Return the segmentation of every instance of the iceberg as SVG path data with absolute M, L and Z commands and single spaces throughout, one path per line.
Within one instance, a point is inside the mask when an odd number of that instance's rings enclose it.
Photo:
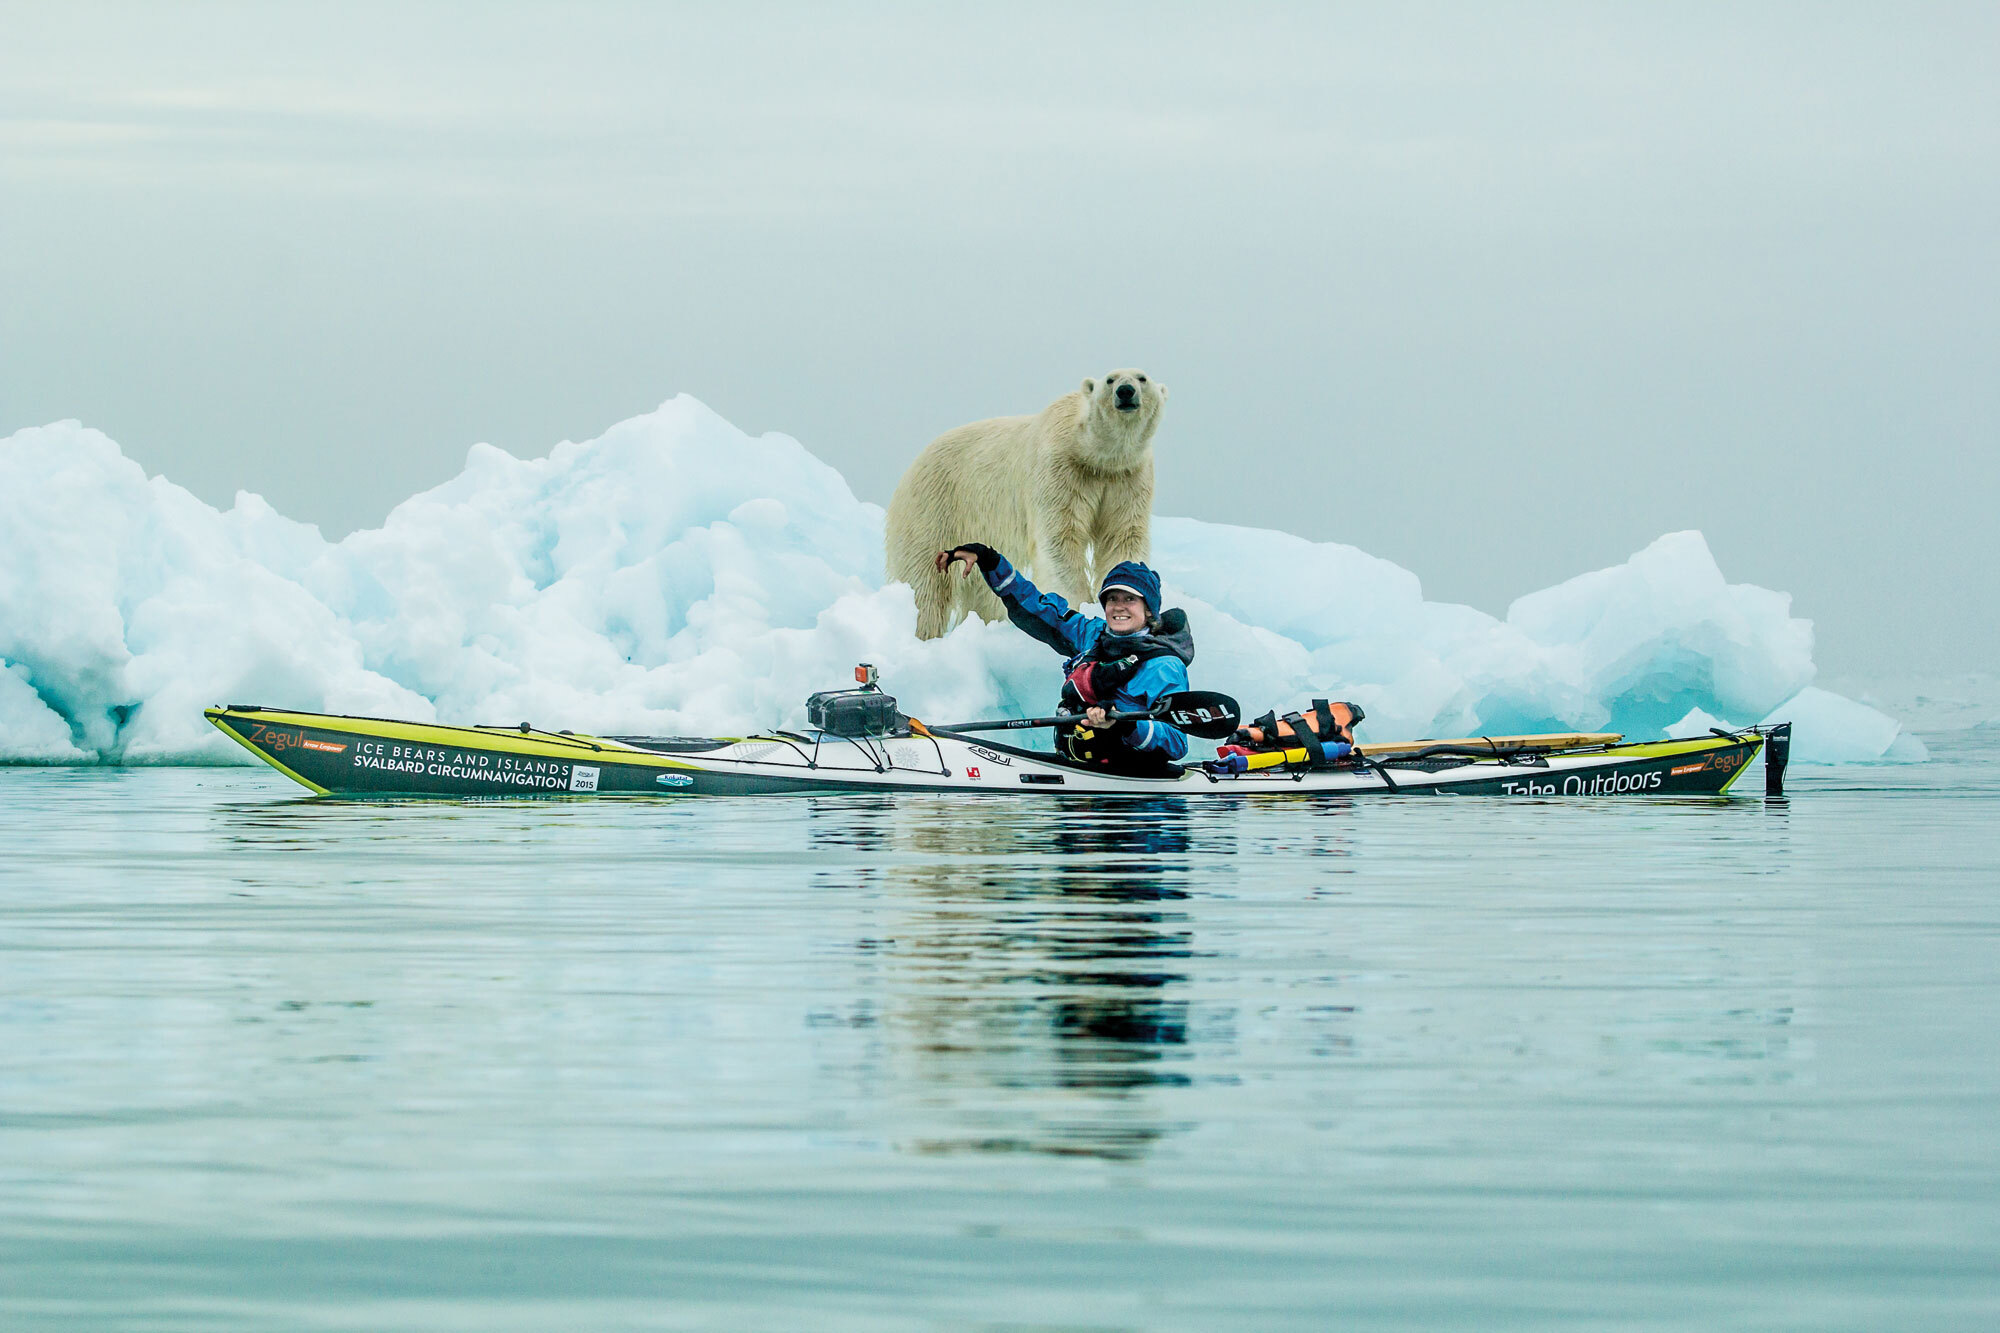
M 1868 705 L 1816 687 L 1808 687 L 1760 720 L 1766 723 L 1792 722 L 1794 729 L 1794 762 L 1830 764 L 1865 762 L 1885 759 L 1894 762 L 1920 762 L 1928 759 L 1928 750 L 1918 738 L 1903 732 L 1898 722 Z
M 840 684 L 856 661 L 872 661 L 908 712 L 941 721 L 1047 711 L 1057 665 L 1047 650 L 1008 626 L 967 621 L 939 640 L 918 642 L 910 589 L 882 578 L 882 508 L 857 499 L 838 473 L 784 434 L 747 435 L 686 394 L 583 443 L 565 442 L 538 460 L 475 444 L 458 477 L 400 503 L 381 526 L 334 542 L 245 492 L 224 512 L 133 463 L 107 436 L 72 420 L 15 432 L 0 450 L 0 762 L 249 763 L 201 718 L 201 706 L 224 701 L 445 722 L 520 722 L 598 732 L 730 734 L 802 722 L 806 694 Z M 1699 717 L 1708 726 L 1793 715 L 1802 761 L 1912 757 L 1893 718 L 1815 687 L 1811 628 L 1782 593 L 1726 581 L 1699 532 L 1668 533 L 1621 564 L 1518 599 L 1503 617 L 1424 599 L 1417 575 L 1352 547 L 1267 530 L 1158 517 L 1152 559 L 1198 632 L 1195 684 L 1235 695 L 1252 713 L 1321 696 L 1360 702 L 1374 738 L 1554 730 L 1615 730 L 1650 739 Z

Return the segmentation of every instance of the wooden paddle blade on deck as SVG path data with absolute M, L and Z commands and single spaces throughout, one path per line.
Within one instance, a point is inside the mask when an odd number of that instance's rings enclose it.
M 1356 747 L 1362 754 L 1376 758 L 1414 752 L 1436 746 L 1464 747 L 1469 749 L 1490 748 L 1496 752 L 1547 751 L 1613 745 L 1623 739 L 1621 733 L 1552 733 L 1544 734 L 1460 738 L 1368 743 Z

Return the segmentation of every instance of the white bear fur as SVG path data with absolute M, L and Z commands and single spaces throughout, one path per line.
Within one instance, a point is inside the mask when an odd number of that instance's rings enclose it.
M 1038 414 L 983 420 L 950 430 L 930 443 L 905 473 L 891 499 L 886 518 L 886 568 L 889 579 L 909 583 L 916 595 L 918 637 L 937 638 L 961 611 L 992 621 L 1004 619 L 1004 608 L 976 573 L 962 579 L 955 564 L 941 575 L 933 564 L 937 553 L 964 542 L 984 542 L 1031 572 L 1036 584 L 1080 607 L 1092 603 L 1100 576 L 1121 560 L 1148 557 L 1154 478 L 1151 444 L 1168 389 L 1137 370 L 1125 369 L 1083 383 Z M 1131 409 L 1118 408 L 1120 385 L 1132 386 Z

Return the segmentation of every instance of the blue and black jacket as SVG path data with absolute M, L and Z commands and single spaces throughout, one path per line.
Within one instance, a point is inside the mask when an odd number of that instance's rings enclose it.
M 1001 598 L 1014 625 L 1065 656 L 1065 706 L 1075 708 L 1090 701 L 1119 712 L 1148 711 L 1161 697 L 1189 689 L 1186 667 L 1194 655 L 1191 637 L 1179 612 L 1168 612 L 1175 628 L 1121 635 L 1111 633 L 1104 619 L 1075 612 L 1062 597 L 1041 592 L 1002 555 L 984 576 L 991 590 Z M 1181 730 L 1158 720 L 1138 720 L 1114 733 L 1123 747 L 1157 761 L 1174 762 L 1187 754 L 1187 738 Z M 1075 689 L 1079 671 L 1088 666 L 1085 682 L 1093 677 L 1109 688 L 1109 698 L 1100 691 L 1095 699 L 1082 700 Z

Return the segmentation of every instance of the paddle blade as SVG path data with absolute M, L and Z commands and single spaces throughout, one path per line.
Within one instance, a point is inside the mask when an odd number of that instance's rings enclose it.
M 1236 700 L 1224 694 L 1202 691 L 1188 691 L 1167 696 L 1160 701 L 1158 715 L 1160 719 L 1194 736 L 1210 739 L 1225 739 L 1237 729 L 1241 711 Z

